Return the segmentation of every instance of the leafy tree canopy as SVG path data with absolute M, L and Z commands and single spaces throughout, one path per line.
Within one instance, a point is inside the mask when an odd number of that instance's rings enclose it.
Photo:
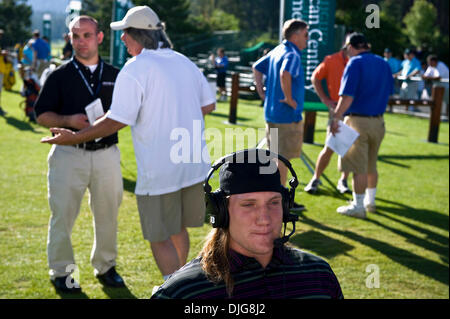
M 26 4 L 26 0 L 0 0 L 0 29 L 4 29 L 4 34 L 0 44 L 1 47 L 9 47 L 19 42 L 25 42 L 31 35 L 30 31 L 32 10 L 31 7 Z

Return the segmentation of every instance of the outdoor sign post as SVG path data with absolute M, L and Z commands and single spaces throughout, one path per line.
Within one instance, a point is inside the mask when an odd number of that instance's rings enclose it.
M 51 14 L 47 13 L 46 12 L 43 16 L 43 36 L 47 37 L 50 43 L 51 39 Z
M 80 15 L 80 12 L 82 8 L 82 4 L 81 1 L 77 0 L 72 0 L 68 5 L 66 8 L 66 11 L 67 15 L 65 23 L 68 28 L 70 23 L 75 17 L 76 17 Z
M 280 0 L 280 41 L 282 37 L 282 26 L 285 21 L 291 19 L 300 19 L 304 21 L 308 24 L 309 36 L 307 46 L 302 52 L 302 64 L 304 73 L 305 87 L 305 121 L 304 142 L 309 143 L 313 142 L 314 127 L 316 110 L 328 110 L 325 106 L 320 103 L 320 100 L 315 92 L 311 83 L 311 77 L 314 70 L 323 60 L 326 55 L 332 54 L 335 49 L 334 42 L 334 26 L 335 20 L 336 0 Z
M 111 30 L 111 39 L 110 48 L 111 64 L 119 68 L 120 68 L 125 64 L 127 56 L 127 50 L 120 38 L 121 38 L 122 31 L 115 31 Z M 113 0 L 112 21 L 117 21 L 122 20 L 129 8 L 133 7 L 131 1 L 125 0 Z

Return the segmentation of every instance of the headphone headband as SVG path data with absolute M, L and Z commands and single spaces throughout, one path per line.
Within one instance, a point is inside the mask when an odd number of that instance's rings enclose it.
M 293 178 L 289 182 L 290 186 L 295 189 L 298 185 L 298 179 L 296 174 L 292 167 L 291 163 L 287 159 L 281 155 L 273 152 L 269 150 L 263 149 L 254 148 L 252 149 L 247 149 L 238 151 L 224 156 L 215 161 L 208 173 L 204 183 L 204 190 L 208 193 L 212 191 L 212 189 L 208 182 L 212 175 L 214 171 L 221 167 L 224 163 L 229 162 L 234 162 L 240 163 L 240 161 L 244 162 L 244 159 L 255 152 L 255 161 L 261 159 L 260 154 L 264 153 L 263 156 L 268 157 L 268 161 L 269 160 L 276 158 L 282 161 L 289 170 Z M 256 154 L 258 154 L 258 159 L 256 158 Z
M 208 173 L 204 183 L 205 199 L 207 214 L 209 214 L 212 225 L 215 228 L 227 228 L 229 223 L 229 216 L 226 198 L 224 192 L 221 188 L 213 192 L 211 187 L 208 182 L 214 171 L 227 162 L 245 163 L 245 157 L 251 163 L 252 157 L 248 157 L 254 154 L 255 164 L 257 159 L 255 154 L 259 154 L 258 159 L 261 163 L 261 155 L 265 156 L 268 161 L 276 158 L 283 162 L 290 171 L 292 175 L 292 179 L 289 182 L 290 190 L 281 185 L 281 192 L 283 199 L 282 203 L 283 209 L 283 220 L 286 229 L 286 222 L 295 222 L 298 218 L 298 216 L 291 214 L 290 211 L 294 202 L 295 193 L 295 189 L 298 185 L 297 175 L 293 169 L 291 163 L 284 157 L 268 150 L 254 148 L 256 149 L 248 149 L 236 152 L 222 157 L 215 161 Z M 288 236 L 283 237 L 283 240 L 287 240 L 292 233 Z

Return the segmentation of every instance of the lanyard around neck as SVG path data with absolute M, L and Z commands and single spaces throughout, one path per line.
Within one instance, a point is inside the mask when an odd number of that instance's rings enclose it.
M 100 60 L 100 70 L 99 75 L 97 88 L 95 94 L 94 93 L 91 87 L 88 82 L 83 73 L 80 69 L 78 65 L 74 60 L 72 57 L 72 62 L 75 67 L 83 80 L 86 86 L 90 93 L 94 98 L 97 97 L 100 91 L 101 85 L 101 79 L 103 71 L 103 62 L 104 61 Z

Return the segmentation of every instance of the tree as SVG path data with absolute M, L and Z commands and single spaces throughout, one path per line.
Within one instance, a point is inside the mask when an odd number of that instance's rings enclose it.
M 99 48 L 100 54 L 102 56 L 109 56 L 111 33 L 110 24 L 112 21 L 112 12 L 113 0 L 84 0 L 83 3 L 81 14 L 85 14 L 91 16 L 97 20 L 99 25 L 99 29 L 104 32 L 104 38 L 102 43 Z
M 424 0 L 416 0 L 410 10 L 403 19 L 403 21 L 406 27 L 405 31 L 410 41 L 415 47 L 428 48 L 440 38 L 440 33 L 436 23 L 437 19 L 437 12 L 433 4 Z
M 216 0 L 191 0 L 191 5 L 190 7 L 191 11 L 191 15 L 195 17 L 201 16 L 206 19 L 209 19 L 212 15 L 213 12 L 216 8 Z
M 181 34 L 187 34 L 196 33 L 196 27 L 189 22 L 190 4 L 190 0 L 135 0 L 132 2 L 136 5 L 147 5 L 155 11 L 159 17 L 161 21 L 166 22 L 166 30 L 170 37 L 177 37 Z
M 380 28 L 368 28 L 365 24 L 368 13 L 364 10 L 365 6 L 362 0 L 337 0 L 336 20 L 336 24 L 344 25 L 348 32 L 361 32 L 366 36 L 371 45 L 372 51 L 377 54 L 382 55 L 385 48 L 389 48 L 393 51 L 394 55 L 401 56 L 404 48 L 408 46 L 408 40 L 403 31 L 402 25 L 398 18 L 402 10 L 402 5 L 399 1 L 387 0 L 379 2 L 380 12 Z
M 190 0 L 132 0 L 134 6 L 147 5 L 153 9 L 158 15 L 162 22 L 166 23 L 166 31 L 176 47 L 177 39 L 183 39 L 186 35 L 195 34 L 205 31 L 205 28 L 198 27 L 189 16 Z M 105 33 L 105 37 L 100 48 L 101 55 L 109 55 L 110 43 L 110 24 L 112 21 L 112 12 L 113 0 L 83 0 L 83 8 L 81 13 L 90 15 L 98 20 L 100 29 Z
M 254 0 L 250 1 L 228 0 L 216 0 L 216 7 L 234 15 L 239 21 L 239 28 L 243 31 L 249 31 L 257 35 L 268 32 L 276 39 L 278 35 L 279 21 L 279 1 L 269 0 Z
M 4 34 L 2 39 L 1 46 L 4 47 L 12 46 L 18 42 L 25 42 L 31 36 L 30 31 L 32 10 L 31 7 L 26 4 L 26 0 L 4 0 L 0 2 L 0 29 L 4 29 Z
M 189 19 L 202 33 L 210 33 L 211 31 L 232 30 L 239 31 L 239 21 L 233 14 L 227 13 L 220 9 L 214 9 L 209 15 L 205 15 L 201 14 L 197 15 L 191 15 Z

